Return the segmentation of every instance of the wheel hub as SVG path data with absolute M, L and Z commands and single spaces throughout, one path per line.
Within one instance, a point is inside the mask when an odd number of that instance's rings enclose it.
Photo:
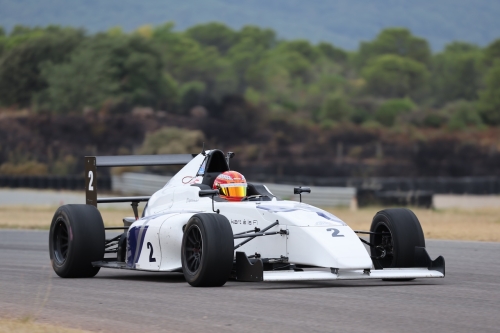
M 392 235 L 388 227 L 385 223 L 381 223 L 374 229 L 375 235 L 373 244 L 375 245 L 375 254 L 374 259 L 378 260 L 380 264 L 384 267 L 390 267 L 392 263 L 393 259 L 393 242 Z
M 63 220 L 58 220 L 55 229 L 53 241 L 54 246 L 53 250 L 54 258 L 59 265 L 64 263 L 66 259 L 68 253 L 69 247 L 69 236 L 68 229 Z
M 187 238 L 184 251 L 184 254 L 186 262 L 186 267 L 189 271 L 193 273 L 197 271 L 200 267 L 203 253 L 203 243 L 200 229 L 196 225 L 187 230 Z

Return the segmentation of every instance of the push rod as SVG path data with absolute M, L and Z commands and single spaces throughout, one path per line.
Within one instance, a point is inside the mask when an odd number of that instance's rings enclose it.
M 364 234 L 371 234 L 375 235 L 386 234 L 390 234 L 390 232 L 374 232 L 364 231 L 360 231 L 354 230 L 355 233 Z
M 108 244 L 114 241 L 116 241 L 122 236 L 120 235 L 117 236 L 111 239 L 106 239 L 106 244 Z
M 236 236 L 235 239 L 236 237 L 240 238 L 249 237 L 249 238 L 240 243 L 234 247 L 235 250 L 252 240 L 258 236 L 251 235 L 253 236 L 243 235 L 243 237 Z M 279 224 L 279 220 L 275 222 L 264 229 L 262 229 L 260 233 L 264 233 L 268 230 Z
M 275 231 L 277 232 L 273 232 L 263 233 L 263 232 L 252 234 L 251 236 L 247 235 L 234 235 L 234 239 L 245 238 L 251 237 L 252 238 L 262 236 L 266 236 L 271 235 L 280 234 L 283 232 L 279 231 Z
M 361 238 L 359 238 L 361 242 L 365 243 L 366 244 L 371 247 L 376 247 L 367 241 Z
M 246 234 L 254 232 L 259 232 L 260 230 L 260 229 L 256 227 L 256 228 L 250 230 L 235 234 L 235 235 L 233 236 Z M 250 236 L 245 236 L 248 237 Z

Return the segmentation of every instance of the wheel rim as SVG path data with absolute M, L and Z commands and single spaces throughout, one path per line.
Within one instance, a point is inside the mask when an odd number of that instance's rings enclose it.
M 376 226 L 374 232 L 374 240 L 373 244 L 375 245 L 374 253 L 378 261 L 384 268 L 388 268 L 392 265 L 394 258 L 394 247 L 392 234 L 390 228 L 383 222 L 379 222 Z
M 191 273 L 194 273 L 200 268 L 201 264 L 203 248 L 203 240 L 200 229 L 196 226 L 192 226 L 187 232 L 186 239 L 186 243 L 184 249 L 184 255 L 185 259 L 186 267 Z
M 53 236 L 53 246 L 54 258 L 59 265 L 63 264 L 66 260 L 69 248 L 69 238 L 68 229 L 66 225 L 62 219 L 61 219 L 56 222 L 56 224 Z

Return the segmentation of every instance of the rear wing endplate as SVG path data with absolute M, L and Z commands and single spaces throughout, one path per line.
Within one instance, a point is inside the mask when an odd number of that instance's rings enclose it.
M 100 202 L 120 202 L 147 201 L 147 197 L 105 198 L 97 198 L 97 167 L 108 167 L 131 166 L 152 166 L 175 165 L 184 165 L 191 161 L 197 154 L 172 154 L 168 155 L 135 155 L 113 156 L 85 156 L 85 182 L 86 204 L 96 206 Z

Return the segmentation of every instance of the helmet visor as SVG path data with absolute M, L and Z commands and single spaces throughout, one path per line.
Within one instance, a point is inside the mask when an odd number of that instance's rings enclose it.
M 232 184 L 219 184 L 220 193 L 225 196 L 230 197 L 245 197 L 247 192 L 247 184 L 243 183 L 234 183 Z

